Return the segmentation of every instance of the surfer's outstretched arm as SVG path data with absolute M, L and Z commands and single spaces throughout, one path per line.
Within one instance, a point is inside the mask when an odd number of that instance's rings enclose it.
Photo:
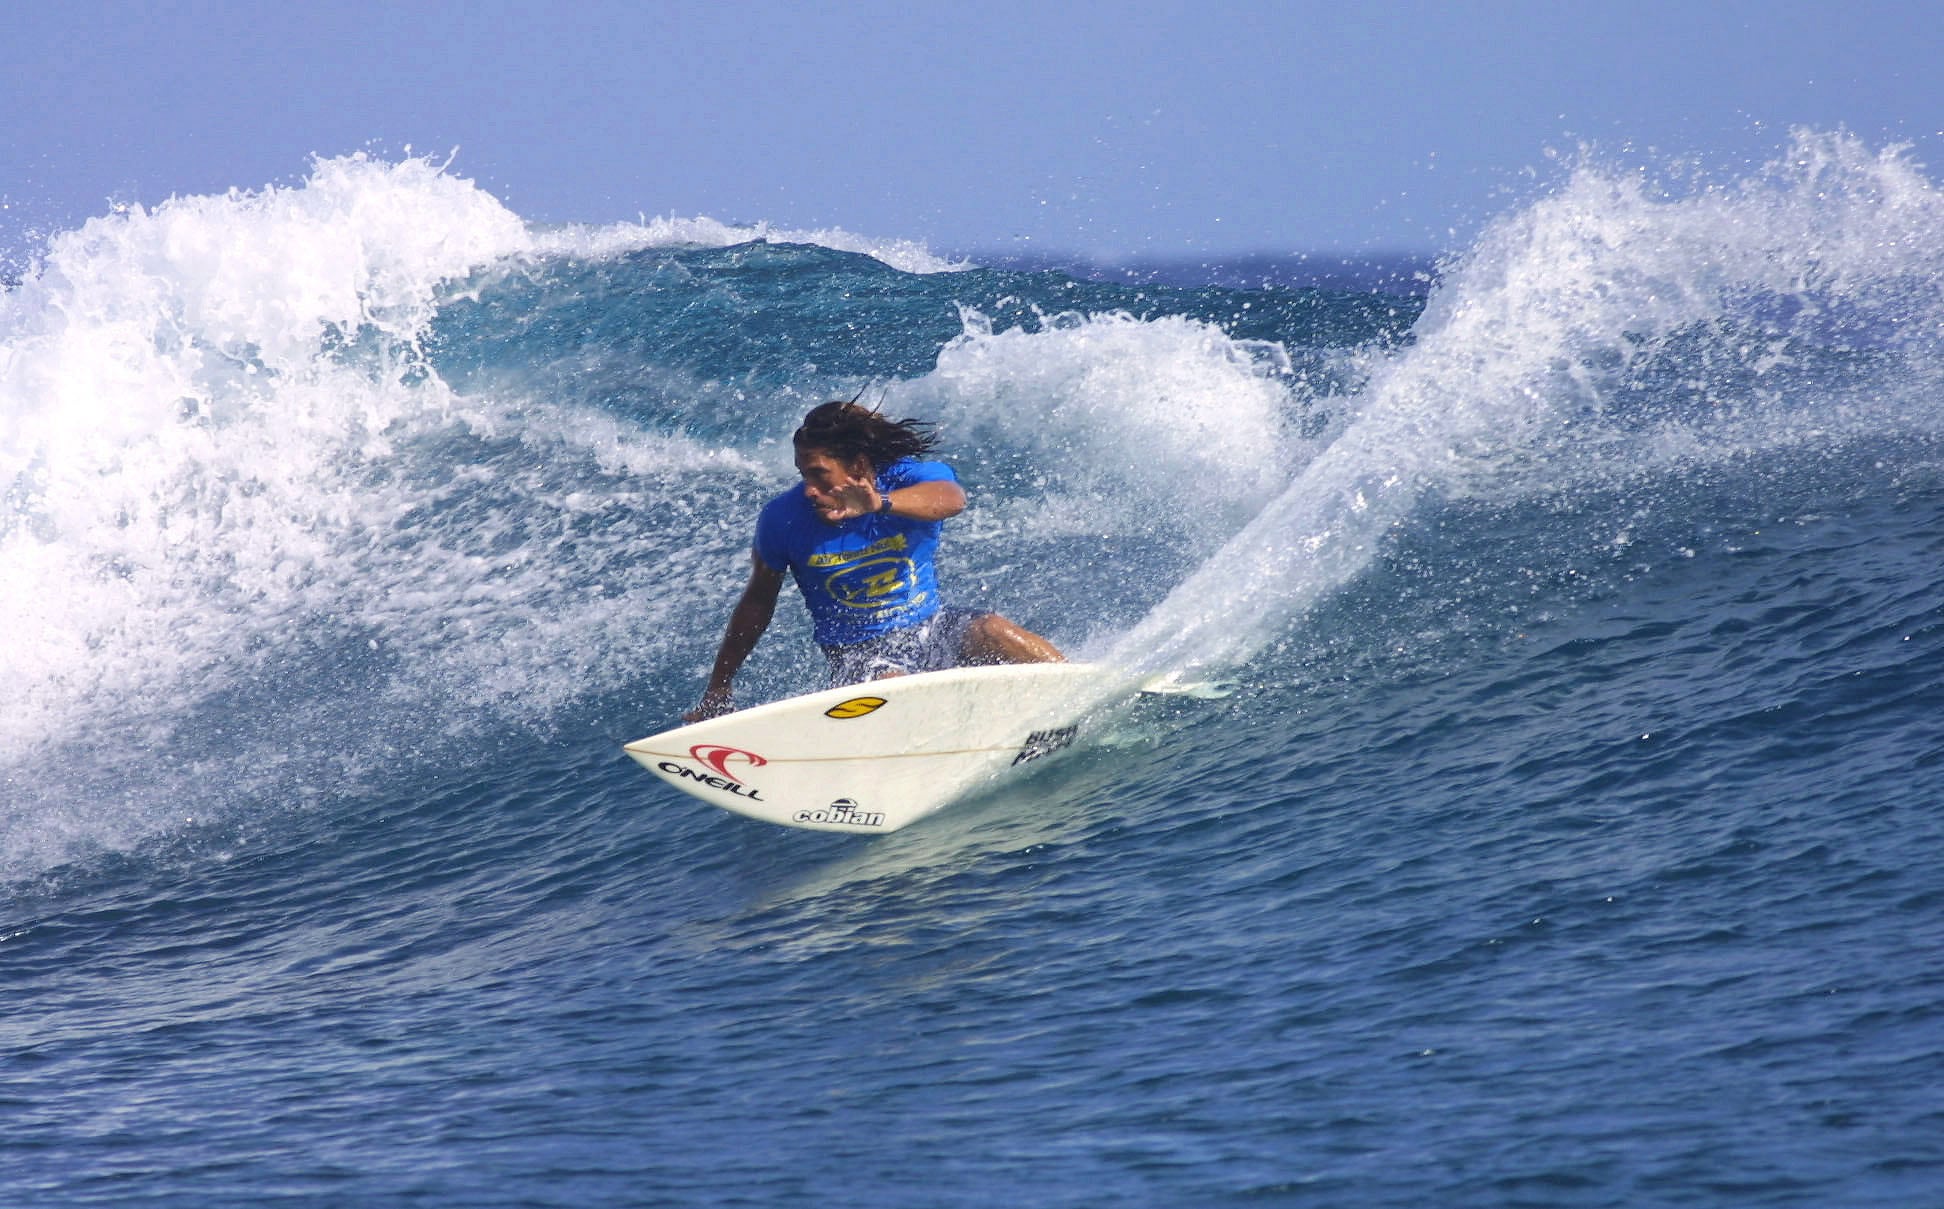
M 700 704 L 683 716 L 686 722 L 697 722 L 732 710 L 732 691 L 733 679 L 770 624 L 783 580 L 783 573 L 771 568 L 753 551 L 750 577 L 731 615 L 716 657 L 708 686 Z

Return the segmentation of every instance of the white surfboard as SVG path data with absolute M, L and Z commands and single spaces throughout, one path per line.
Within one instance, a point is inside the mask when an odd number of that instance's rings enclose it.
M 955 669 L 872 681 L 790 698 L 674 729 L 625 745 L 628 754 L 676 788 L 725 809 L 778 824 L 806 829 L 866 833 L 888 833 L 930 814 L 962 795 L 1073 744 L 1089 709 L 1114 693 L 1122 681 L 1117 671 L 1098 664 L 1056 663 Z

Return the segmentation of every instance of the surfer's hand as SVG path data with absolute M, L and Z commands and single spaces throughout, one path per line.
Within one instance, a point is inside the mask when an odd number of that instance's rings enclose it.
M 716 691 L 712 690 L 707 692 L 698 706 L 682 715 L 684 722 L 695 723 L 725 714 L 734 710 L 729 691 Z
M 841 486 L 830 494 L 830 508 L 822 511 L 823 519 L 834 524 L 870 514 L 877 508 L 880 496 L 871 483 L 858 482 Z

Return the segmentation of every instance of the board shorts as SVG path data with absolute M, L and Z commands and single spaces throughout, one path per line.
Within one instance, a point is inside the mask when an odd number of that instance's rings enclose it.
M 964 639 L 971 626 L 989 613 L 981 611 L 945 607 L 921 623 L 856 644 L 821 647 L 829 663 L 829 687 L 865 682 L 889 674 L 910 674 L 959 667 Z

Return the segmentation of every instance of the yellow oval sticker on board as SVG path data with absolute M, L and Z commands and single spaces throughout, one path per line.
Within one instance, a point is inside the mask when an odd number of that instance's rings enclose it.
M 846 700 L 825 711 L 825 716 L 840 720 L 857 718 L 871 713 L 887 703 L 885 698 L 873 696 L 864 696 Z

